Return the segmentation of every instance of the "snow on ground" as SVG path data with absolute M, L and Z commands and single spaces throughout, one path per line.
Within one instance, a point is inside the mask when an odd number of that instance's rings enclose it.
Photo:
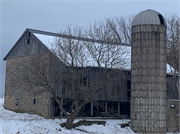
M 63 120 L 65 123 L 65 119 L 59 120 L 61 119 L 46 119 L 40 116 L 32 114 L 23 113 L 17 113 L 7 110 L 3 107 L 4 103 L 4 99 L 0 97 L 0 134 L 83 134 L 89 132 L 87 133 L 104 134 L 134 134 L 134 133 L 130 128 L 130 127 L 121 128 L 119 124 L 128 122 L 130 121 L 125 119 L 123 120 L 116 120 L 118 119 L 111 120 L 107 119 L 104 121 L 107 121 L 105 125 L 106 126 L 100 125 L 98 125 L 94 124 L 90 126 L 82 126 L 76 127 L 79 129 L 84 130 L 87 132 L 83 132 L 79 130 L 74 129 L 68 130 L 63 127 L 63 128 L 59 125 Z M 75 122 L 79 121 L 79 119 L 76 119 Z M 90 120 L 96 120 L 94 119 L 87 119 Z M 95 119 L 98 120 L 103 120 L 101 119 Z
M 80 126 L 75 129 L 68 130 L 65 128 L 60 126 L 60 123 L 67 121 L 65 119 L 59 120 L 61 119 L 46 119 L 40 116 L 32 114 L 23 113 L 17 113 L 7 110 L 3 107 L 4 103 L 4 99 L 0 97 L 0 134 L 82 134 L 86 133 L 97 134 L 135 134 L 130 128 L 130 127 L 121 128 L 121 126 L 117 124 L 126 123 L 130 121 L 131 120 L 123 119 L 125 120 L 113 119 L 87 119 L 90 120 L 102 120 L 107 121 L 105 125 L 106 126 L 100 125 L 98 125 L 94 124 L 90 126 Z M 76 129 L 86 130 L 84 132 Z M 79 119 L 76 119 L 75 122 L 79 122 Z M 166 133 L 169 134 L 173 134 L 171 133 Z

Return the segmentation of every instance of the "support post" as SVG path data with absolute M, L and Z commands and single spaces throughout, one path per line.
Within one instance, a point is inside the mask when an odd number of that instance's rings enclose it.
M 105 103 L 105 115 L 107 118 L 107 100 Z
M 51 117 L 51 110 L 50 112 L 51 109 L 51 105 L 50 107 L 51 99 L 50 98 L 51 96 L 49 92 L 48 97 L 49 95 L 48 100 L 48 108 L 49 120 Z
M 93 117 L 93 101 L 91 101 L 91 117 Z
M 62 109 L 60 112 L 60 115 L 62 118 L 63 114 Z M 61 97 L 61 104 L 63 107 L 63 99 Z
M 118 102 L 118 116 L 120 116 L 120 102 Z

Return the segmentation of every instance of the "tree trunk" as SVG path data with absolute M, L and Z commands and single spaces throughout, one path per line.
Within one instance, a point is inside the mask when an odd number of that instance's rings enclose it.
M 72 129 L 73 128 L 73 124 L 75 117 L 74 115 L 71 115 L 67 118 L 66 123 L 66 128 L 68 129 Z

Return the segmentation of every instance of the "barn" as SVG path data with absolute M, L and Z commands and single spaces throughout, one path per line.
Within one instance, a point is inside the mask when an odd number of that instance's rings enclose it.
M 3 59 L 6 61 L 6 71 L 5 94 L 5 102 L 4 107 L 7 109 L 18 112 L 24 112 L 36 114 L 40 115 L 47 118 L 51 118 L 55 117 L 64 116 L 62 112 L 59 109 L 57 103 L 49 92 L 42 92 L 38 94 L 34 94 L 34 91 L 38 89 L 32 85 L 28 83 L 28 80 L 35 78 L 28 69 L 32 64 L 30 62 L 33 57 L 40 54 L 44 56 L 47 62 L 45 67 L 51 68 L 48 70 L 49 77 L 51 77 L 51 72 L 49 70 L 53 70 L 53 64 L 56 63 L 59 59 L 54 55 L 49 47 L 50 41 L 56 37 L 88 42 L 105 43 L 108 42 L 103 41 L 60 34 L 37 30 L 27 28 L 12 48 Z M 109 81 L 113 81 L 110 87 L 104 87 L 104 89 L 99 91 L 91 101 L 83 107 L 78 116 L 81 117 L 104 117 L 117 118 L 123 116 L 130 119 L 130 111 L 131 89 L 131 67 L 129 66 L 126 68 L 116 69 L 112 68 L 108 68 L 109 71 L 111 71 L 111 77 L 109 77 Z M 73 85 L 76 83 L 77 86 L 84 87 L 92 90 L 96 87 L 102 82 L 98 81 L 103 78 L 102 77 L 97 66 L 90 65 L 86 67 L 77 67 L 82 73 L 80 78 L 76 82 L 72 81 Z M 170 116 L 176 118 L 178 106 L 177 102 L 178 98 L 178 92 L 175 81 L 173 80 L 171 74 L 167 73 L 166 75 L 167 79 L 167 84 L 166 88 L 168 105 L 167 106 L 167 119 L 171 120 Z M 76 90 L 75 86 L 73 86 L 66 80 L 64 80 L 56 92 L 57 95 L 63 105 L 67 111 L 70 110 L 69 107 L 73 100 L 74 94 L 78 95 L 79 100 L 84 99 L 79 91 Z M 130 48 L 130 44 L 122 44 L 127 51 L 131 54 Z M 167 123 L 168 125 L 172 125 L 172 121 Z M 68 71 L 69 66 L 66 66 Z M 61 64 L 61 61 L 58 62 Z M 174 129 L 174 126 L 171 127 Z M 62 77 L 61 81 L 63 81 Z M 168 66 L 167 69 L 168 72 Z
M 5 108 L 19 112 L 24 112 L 35 113 L 46 117 L 63 116 L 62 112 L 59 110 L 57 102 L 54 100 L 50 94 L 45 92 L 41 94 L 36 96 L 29 92 L 33 90 L 33 87 L 28 85 L 25 81 L 29 79 L 32 75 L 27 71 L 28 66 L 33 65 L 29 63 L 30 59 L 33 55 L 37 55 L 41 53 L 46 53 L 51 59 L 48 64 L 49 66 L 53 64 L 54 55 L 48 47 L 47 43 L 48 41 L 60 36 L 62 38 L 71 38 L 66 35 L 59 35 L 59 34 L 42 31 L 31 29 L 26 29 L 25 31 L 9 52 L 4 59 L 7 63 L 6 64 L 6 75 L 5 98 Z M 116 116 L 121 114 L 125 115 L 130 116 L 130 90 L 131 86 L 130 75 L 130 69 L 125 69 L 119 72 L 120 71 L 113 70 L 113 77 L 116 77 L 116 84 L 112 86 L 115 87 L 111 92 L 115 92 L 117 97 L 109 97 L 107 91 L 105 93 L 104 90 L 100 91 L 96 96 L 93 102 L 93 100 L 84 107 L 84 112 L 82 111 L 80 116 L 87 116 L 91 117 L 106 116 L 108 113 L 108 109 L 114 109 Z M 85 69 L 80 67 L 79 66 L 79 70 L 84 70 L 81 78 L 80 79 L 81 86 L 85 85 L 89 88 L 94 88 L 93 85 L 98 85 L 98 79 L 100 75 L 96 66 L 87 66 Z M 67 109 L 71 99 L 73 99 L 73 90 L 69 83 L 65 81 L 65 84 L 63 83 L 60 88 L 57 92 L 58 96 L 62 101 Z M 70 37 L 76 41 L 78 37 Z M 87 41 L 89 39 L 82 39 L 77 40 Z M 95 103 L 101 104 L 103 106 L 95 105 Z M 89 40 L 90 42 L 97 40 Z M 119 75 L 116 74 L 119 73 Z M 71 92 L 68 91 L 71 90 Z

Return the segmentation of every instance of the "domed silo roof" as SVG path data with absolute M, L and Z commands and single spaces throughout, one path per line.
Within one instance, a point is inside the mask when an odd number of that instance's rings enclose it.
M 132 22 L 132 26 L 141 25 L 147 24 L 162 25 L 167 26 L 165 19 L 159 12 L 149 9 L 144 11 L 143 11 L 136 15 L 133 20 Z

